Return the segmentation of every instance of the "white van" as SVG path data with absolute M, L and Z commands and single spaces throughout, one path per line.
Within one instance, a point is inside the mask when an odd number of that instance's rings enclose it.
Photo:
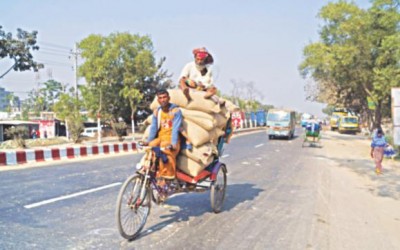
M 281 109 L 271 109 L 268 111 L 267 118 L 267 123 L 268 133 L 269 139 L 272 139 L 276 137 L 285 137 L 288 139 L 290 139 L 294 137 L 296 121 L 296 114 L 295 112 L 291 110 Z
M 98 132 L 98 128 L 96 127 L 88 127 L 90 128 L 85 128 L 83 132 L 82 131 L 81 136 L 91 137 L 95 137 L 96 133 Z

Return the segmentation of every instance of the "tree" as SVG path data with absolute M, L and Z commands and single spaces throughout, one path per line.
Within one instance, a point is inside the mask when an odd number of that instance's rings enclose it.
M 91 35 L 80 42 L 78 46 L 82 52 L 81 55 L 85 61 L 79 68 L 79 73 L 86 79 L 87 85 L 81 88 L 81 92 L 84 100 L 85 106 L 92 117 L 101 113 L 102 118 L 108 120 L 112 123 L 116 123 L 120 117 L 125 119 L 129 117 L 134 125 L 134 115 L 138 107 L 149 101 L 147 96 L 154 91 L 149 91 L 148 87 L 153 85 L 155 81 L 161 82 L 163 80 L 158 77 L 166 77 L 166 71 L 161 71 L 161 66 L 164 61 L 164 58 L 157 65 L 154 55 L 153 45 L 149 36 L 141 36 L 137 34 L 133 35 L 128 33 L 113 33 L 108 36 L 95 35 Z
M 28 32 L 21 29 L 17 29 L 17 36 L 15 39 L 10 32 L 6 32 L 2 30 L 2 26 L 0 26 L 0 60 L 7 57 L 13 61 L 12 65 L 10 68 L 0 75 L 0 79 L 2 78 L 13 69 L 16 71 L 24 71 L 33 69 L 34 71 L 38 71 L 39 69 L 44 67 L 43 64 L 38 63 L 34 61 L 30 50 L 39 50 L 39 46 L 36 45 L 37 31 Z
M 307 87 L 309 99 L 321 101 L 334 106 L 342 106 L 367 113 L 371 121 L 371 128 L 380 127 L 382 116 L 389 107 L 388 102 L 390 98 L 390 87 L 399 86 L 399 54 L 400 48 L 398 44 L 399 40 L 399 34 L 398 29 L 400 17 L 398 12 L 399 0 L 374 0 L 371 8 L 366 10 L 360 9 L 356 4 L 343 1 L 328 4 L 320 10 L 319 17 L 325 22 L 320 32 L 320 41 L 308 45 L 304 48 L 303 53 L 305 58 L 299 67 L 302 76 L 314 79 Z M 377 104 L 374 112 L 368 109 L 367 97 L 371 98 Z
M 57 118 L 65 122 L 66 128 L 72 139 L 75 143 L 79 141 L 79 135 L 83 132 L 84 128 L 83 123 L 83 119 L 80 113 L 80 110 L 82 106 L 82 102 L 76 98 L 73 90 L 71 89 L 68 93 L 64 93 L 60 94 L 59 99 L 55 104 L 53 108 Z
M 42 93 L 43 93 L 45 102 L 46 103 L 45 107 L 45 111 L 52 111 L 55 103 L 63 92 L 63 88 L 62 83 L 51 79 L 43 83 L 44 87 L 40 89 Z

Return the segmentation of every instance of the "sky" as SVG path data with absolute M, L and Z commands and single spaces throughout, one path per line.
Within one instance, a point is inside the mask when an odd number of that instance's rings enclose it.
M 230 94 L 233 88 L 233 82 L 249 83 L 253 82 L 262 103 L 322 116 L 322 109 L 326 104 L 306 101 L 304 87 L 308 80 L 301 77 L 297 68 L 303 59 L 302 51 L 305 46 L 318 40 L 318 32 L 323 24 L 317 15 L 321 7 L 332 1 L 322 0 L 282 0 L 278 1 L 266 0 L 211 0 L 195 1 L 171 0 L 165 1 L 109 0 L 40 0 L 36 1 L 20 0 L 0 0 L 1 11 L 0 24 L 4 30 L 15 35 L 18 27 L 28 31 L 38 30 L 38 43 L 40 50 L 34 53 L 34 59 L 45 64 L 45 68 L 38 73 L 12 71 L 0 80 L 0 86 L 14 92 L 18 96 L 25 98 L 27 92 L 51 78 L 64 84 L 74 85 L 75 81 L 73 68 L 74 62 L 71 52 L 75 44 L 92 34 L 108 35 L 117 32 L 128 32 L 132 34 L 149 35 L 153 42 L 156 58 L 167 57 L 163 67 L 172 75 L 172 80 L 177 83 L 181 71 L 184 65 L 193 60 L 192 49 L 199 47 L 206 47 L 214 57 L 213 71 L 215 84 L 224 94 Z M 0 62 L 0 74 L 13 64 L 10 60 L 3 58 Z M 354 3 L 363 8 L 371 6 L 368 0 L 358 0 Z M 78 79 L 78 84 L 84 84 L 84 79 Z M 78 58 L 78 65 L 83 62 Z

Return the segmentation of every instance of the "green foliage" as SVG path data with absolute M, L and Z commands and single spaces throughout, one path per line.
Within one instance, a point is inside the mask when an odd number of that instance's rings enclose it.
M 364 10 L 353 3 L 342 1 L 335 3 L 329 3 L 320 10 L 319 17 L 325 22 L 320 31 L 320 41 L 308 45 L 303 49 L 304 59 L 299 68 L 301 74 L 314 80 L 307 88 L 308 99 L 325 102 L 333 106 L 343 106 L 366 112 L 374 122 L 374 126 L 380 126 L 382 114 L 387 114 L 389 96 L 391 87 L 400 86 L 399 76 L 400 66 L 398 62 L 400 58 L 399 32 L 398 31 L 400 16 L 398 11 L 399 1 L 391 0 L 374 0 L 371 8 Z M 367 97 L 372 98 L 377 105 L 375 114 L 368 110 Z
M 72 92 L 68 93 L 70 94 L 64 93 L 60 94 L 59 99 L 54 105 L 54 109 L 57 118 L 66 122 L 69 133 L 72 139 L 75 143 L 79 141 L 79 135 L 83 132 L 84 128 L 83 123 L 83 119 L 79 111 L 82 106 L 82 102 L 74 96 Z
M 0 59 L 9 58 L 14 62 L 10 68 L 0 75 L 0 78 L 4 77 L 8 73 L 13 69 L 16 71 L 24 71 L 34 69 L 32 70 L 37 71 L 41 68 L 43 68 L 43 64 L 40 64 L 34 61 L 30 50 L 39 50 L 39 48 L 36 44 L 37 40 L 37 31 L 28 32 L 21 29 L 17 29 L 17 35 L 15 39 L 10 32 L 5 32 L 0 25 Z
M 75 143 L 79 142 L 79 138 L 81 133 L 84 131 L 84 127 L 82 118 L 79 112 L 75 112 L 71 114 L 66 118 L 66 121 L 68 125 L 68 130 L 72 140 Z
M 7 136 L 12 138 L 19 148 L 26 148 L 26 143 L 24 138 L 28 136 L 28 129 L 24 126 L 17 126 L 15 127 L 13 126 L 5 130 L 5 133 Z
M 38 89 L 33 89 L 28 93 L 28 97 L 22 110 L 25 110 L 27 113 L 30 112 L 34 113 L 38 117 L 42 111 L 54 111 L 53 108 L 54 105 L 58 100 L 61 94 L 64 90 L 62 85 L 60 82 L 53 80 L 49 80 L 46 82 L 44 82 L 42 87 Z
M 327 105 L 326 107 L 322 109 L 322 112 L 328 115 L 328 116 L 332 115 L 333 111 L 334 111 L 335 107 L 331 105 Z
M 137 34 L 133 35 L 128 33 L 113 33 L 108 36 L 95 35 L 91 35 L 81 41 L 78 45 L 82 52 L 81 54 L 85 61 L 79 68 L 80 75 L 84 77 L 88 85 L 80 88 L 85 105 L 91 117 L 95 117 L 100 112 L 102 119 L 117 121 L 119 117 L 127 118 L 133 116 L 138 107 L 144 108 L 145 104 L 149 104 L 154 96 L 156 89 L 154 85 L 162 85 L 168 76 L 167 72 L 160 69 L 165 59 L 162 59 L 157 65 L 154 55 L 153 45 L 149 36 L 141 36 Z

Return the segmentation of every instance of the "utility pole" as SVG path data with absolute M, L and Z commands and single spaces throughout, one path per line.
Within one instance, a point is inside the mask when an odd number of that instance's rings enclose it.
M 72 56 L 74 59 L 74 70 L 75 72 L 74 77 L 74 81 L 75 97 L 78 98 L 78 70 L 77 72 L 78 64 L 78 56 L 80 56 L 80 51 L 78 51 L 77 44 L 78 43 L 75 43 L 73 52 L 72 50 L 71 52 Z

